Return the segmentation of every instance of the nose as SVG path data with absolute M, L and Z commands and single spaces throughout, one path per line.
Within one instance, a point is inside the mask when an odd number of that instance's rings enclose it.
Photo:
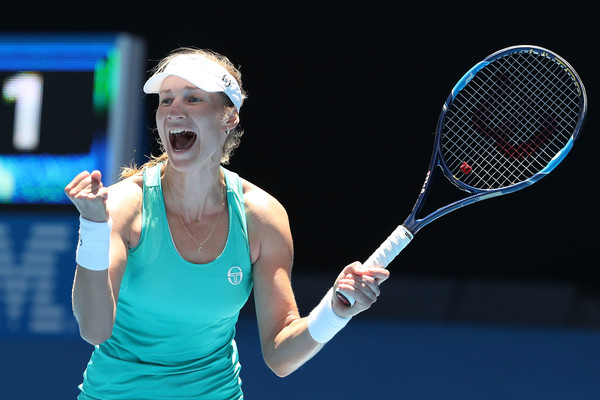
M 187 114 L 184 103 L 183 101 L 177 98 L 173 100 L 173 101 L 169 107 L 168 110 L 167 118 L 170 119 L 177 119 L 186 118 Z

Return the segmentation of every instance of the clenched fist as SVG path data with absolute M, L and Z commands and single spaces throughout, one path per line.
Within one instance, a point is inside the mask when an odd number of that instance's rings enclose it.
M 109 217 L 106 205 L 108 197 L 108 189 L 104 187 L 101 180 L 102 176 L 100 172 L 96 170 L 91 173 L 87 171 L 82 172 L 75 177 L 65 188 L 65 193 L 77 208 L 81 216 L 88 220 L 96 222 L 103 222 L 108 221 Z

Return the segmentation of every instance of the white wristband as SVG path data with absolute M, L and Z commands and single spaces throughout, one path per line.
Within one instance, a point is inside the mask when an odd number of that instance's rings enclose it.
M 339 317 L 334 311 L 332 306 L 333 294 L 333 287 L 327 293 L 318 305 L 312 310 L 307 319 L 309 332 L 314 340 L 320 343 L 326 343 L 338 333 L 350 321 L 351 317 Z
M 80 216 L 80 222 L 79 239 L 76 254 L 76 261 L 78 265 L 90 270 L 100 271 L 109 269 L 109 254 L 110 238 L 112 226 L 112 219 L 105 222 L 94 222 L 86 219 Z

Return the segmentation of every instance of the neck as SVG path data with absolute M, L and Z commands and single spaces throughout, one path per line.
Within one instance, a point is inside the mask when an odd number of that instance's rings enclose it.
M 209 168 L 192 172 L 184 172 L 176 170 L 167 163 L 166 170 L 163 178 L 163 184 L 167 188 L 163 192 L 163 196 L 169 197 L 165 202 L 176 209 L 180 217 L 188 221 L 196 221 L 204 215 L 208 215 L 220 212 L 225 202 L 226 185 L 224 177 L 219 165 Z

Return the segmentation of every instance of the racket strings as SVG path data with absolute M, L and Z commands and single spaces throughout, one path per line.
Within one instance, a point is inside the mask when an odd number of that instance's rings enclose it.
M 537 53 L 522 52 L 510 54 L 495 60 L 479 71 L 451 103 L 441 130 L 441 151 L 443 160 L 456 179 L 477 189 L 494 189 L 509 186 L 528 179 L 543 169 L 567 143 L 575 130 L 581 113 L 578 88 L 565 68 L 555 60 Z
M 541 97 L 538 91 L 531 93 L 521 90 L 519 86 L 513 85 L 513 92 L 495 91 L 496 98 L 509 99 L 515 100 L 516 107 L 512 104 L 485 104 L 477 111 L 478 131 L 493 138 L 497 147 L 509 158 L 517 158 L 527 160 L 534 160 L 528 157 L 538 149 L 546 140 L 548 136 L 554 132 L 555 126 L 553 117 L 546 113 L 542 114 L 536 110 L 544 109 L 545 104 L 541 106 L 534 103 Z M 532 82 L 528 76 L 521 85 L 536 88 L 540 86 L 537 82 Z M 500 126 L 492 120 L 496 116 L 502 116 L 504 125 Z M 523 140 L 523 135 L 514 135 L 513 132 L 522 132 L 528 139 Z M 508 113 L 512 113 L 510 118 L 503 118 Z M 533 125 L 538 130 L 532 130 Z
M 546 114 L 542 115 L 538 112 L 532 112 L 532 110 L 543 110 L 547 104 L 538 105 L 530 104 L 540 97 L 539 93 L 527 93 L 517 92 L 514 90 L 510 93 L 506 93 L 502 98 L 515 99 L 519 108 L 514 107 L 510 109 L 503 107 L 499 109 L 499 114 L 504 115 L 509 112 L 512 112 L 512 121 L 509 120 L 510 124 L 500 131 L 493 131 L 496 146 L 509 158 L 516 158 L 535 161 L 542 158 L 533 158 L 527 157 L 537 150 L 541 145 L 554 130 L 555 128 L 553 119 Z M 523 82 L 519 85 L 513 85 L 513 88 L 544 88 L 544 85 L 532 80 L 530 75 L 525 75 Z M 522 134 L 516 139 L 514 134 L 510 142 L 511 136 L 505 132 L 523 131 L 529 138 L 522 141 L 517 147 L 513 144 L 522 139 Z M 529 126 L 517 126 L 513 120 L 522 120 L 528 118 L 529 115 L 534 123 Z M 532 125 L 540 126 L 541 123 L 541 129 L 534 131 L 530 129 Z M 518 65 L 518 68 L 526 68 L 526 66 Z M 547 151 L 546 156 L 552 156 Z M 535 92 L 542 92 L 542 90 L 538 90 Z M 478 131 L 482 131 L 481 126 Z
M 530 116 L 539 126 L 539 119 L 547 120 L 552 119 L 545 115 L 535 115 L 529 107 L 531 102 L 540 97 L 537 93 L 526 93 L 516 92 L 506 93 L 505 88 L 501 87 L 499 91 L 497 87 L 494 93 L 496 97 L 512 99 L 517 102 L 518 108 L 508 108 L 506 104 L 490 104 L 485 104 L 479 108 L 478 114 L 484 114 L 485 122 L 485 126 L 478 125 L 478 130 L 493 138 L 497 147 L 509 158 L 517 158 L 531 160 L 528 155 L 538 149 L 548 136 L 555 128 L 552 123 L 544 123 L 541 131 L 533 132 L 526 127 L 518 126 L 516 122 Z M 509 112 L 513 113 L 511 119 L 504 119 L 504 125 L 500 130 L 491 117 L 498 115 L 504 115 Z M 529 135 L 529 139 L 523 141 L 517 146 L 514 144 L 520 139 L 506 133 L 520 130 Z M 535 88 L 540 86 L 537 82 L 533 82 L 529 77 L 524 77 L 526 78 L 522 84 Z M 496 78 L 497 81 L 501 80 Z

